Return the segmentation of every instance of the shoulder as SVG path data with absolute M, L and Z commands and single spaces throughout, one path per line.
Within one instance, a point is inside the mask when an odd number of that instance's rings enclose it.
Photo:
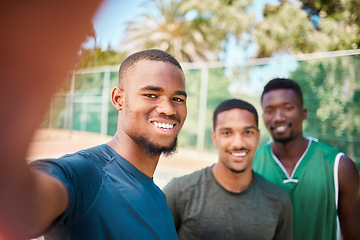
M 75 175 L 73 176 L 82 176 L 86 178 L 86 176 L 91 177 L 91 173 L 95 171 L 102 171 L 103 167 L 110 161 L 114 158 L 106 151 L 106 147 L 104 145 L 100 145 L 95 147 L 83 150 L 70 154 L 65 155 L 57 159 L 44 159 L 35 161 L 29 164 L 34 169 L 40 170 L 45 172 L 58 178 L 64 178 L 60 176 L 68 178 L 70 173 Z
M 259 161 L 259 159 L 264 159 L 264 157 L 272 156 L 271 155 L 271 144 L 269 144 L 271 143 L 267 144 L 257 149 L 256 153 L 254 157 L 254 162 Z
M 349 191 L 355 191 L 359 192 L 359 171 L 355 163 L 348 157 L 344 155 L 343 154 L 340 158 L 338 169 L 338 174 L 340 189 L 341 193 L 343 190 L 350 189 Z
M 311 145 L 313 145 L 316 149 L 321 151 L 325 154 L 338 154 L 340 151 L 334 147 L 326 143 L 315 138 L 310 137 L 306 138 L 309 139 L 311 141 Z
M 357 190 L 359 185 L 359 171 L 356 165 L 351 158 L 342 153 L 337 149 L 323 142 L 313 138 L 309 138 L 313 141 L 312 142 L 322 153 L 324 157 L 332 161 L 338 161 L 338 168 L 337 168 L 339 183 L 340 191 L 342 192 L 347 189 L 353 189 Z
M 271 147 L 271 143 L 267 143 L 269 144 L 266 144 L 262 146 L 257 149 L 257 152 L 262 153 L 269 151 Z
M 317 159 L 322 159 L 327 162 L 330 166 L 335 166 L 335 164 L 344 154 L 334 147 L 326 143 L 314 138 L 309 138 L 307 139 L 311 140 L 311 144 L 309 148 L 309 153 L 312 158 Z
M 252 168 L 257 171 L 264 170 L 264 166 L 272 163 L 269 160 L 269 158 L 272 158 L 271 153 L 271 144 L 267 144 L 257 149 L 256 153 L 253 160 Z
M 64 155 L 56 159 L 43 159 L 35 161 L 29 164 L 33 167 L 39 166 L 45 164 L 53 164 L 61 166 L 72 165 L 83 165 L 83 164 L 87 165 L 89 162 L 89 160 L 100 161 L 111 161 L 113 157 L 108 153 L 106 153 L 106 149 L 105 144 L 104 145 L 100 145 L 95 147 L 83 150 L 73 153 Z
M 198 187 L 199 185 L 200 184 L 208 179 L 208 174 L 210 170 L 211 172 L 211 167 L 207 167 L 200 170 L 194 172 L 190 174 L 175 178 L 174 178 L 165 186 L 163 190 L 166 195 L 170 192 L 175 189 L 177 193 L 178 192 L 183 192 L 195 187 Z
M 346 171 L 347 170 L 353 170 L 357 169 L 357 167 L 354 161 L 349 157 L 344 154 L 342 154 L 340 158 L 339 167 L 340 168 L 342 168 Z
M 104 152 L 105 147 L 101 145 L 95 147 L 70 154 L 65 155 L 57 159 L 48 159 L 40 160 L 30 163 L 30 167 L 37 170 L 42 171 L 60 180 L 66 188 L 68 193 L 69 199 L 68 207 L 59 219 L 58 223 L 65 224 L 72 219 L 76 219 L 89 208 L 98 194 L 101 188 L 105 174 L 103 167 L 110 158 Z
M 257 188 L 261 190 L 264 195 L 268 198 L 269 198 L 273 200 L 278 200 L 284 203 L 284 204 L 288 204 L 290 203 L 290 199 L 288 195 L 284 190 L 270 182 L 260 175 L 258 173 L 254 172 L 254 180 Z

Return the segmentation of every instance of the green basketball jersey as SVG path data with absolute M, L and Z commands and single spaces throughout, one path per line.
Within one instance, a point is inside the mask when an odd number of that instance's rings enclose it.
M 284 190 L 288 193 L 292 201 L 294 217 L 294 240 L 331 240 L 340 239 L 340 230 L 337 215 L 338 187 L 338 180 L 337 176 L 339 160 L 342 154 L 336 149 L 316 139 L 310 138 L 309 144 L 306 150 L 295 166 L 291 176 L 286 171 L 282 164 L 273 153 L 271 150 L 271 144 L 266 145 L 258 150 L 253 161 L 253 170 Z

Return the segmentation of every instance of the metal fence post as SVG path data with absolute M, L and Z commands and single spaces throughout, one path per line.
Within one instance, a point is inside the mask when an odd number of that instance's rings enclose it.
M 101 105 L 102 103 L 101 110 L 101 135 L 107 135 L 108 131 L 108 118 L 109 102 L 109 98 L 110 76 L 110 70 L 108 69 L 106 69 L 104 73 L 104 79 L 102 93 L 102 100 Z
M 208 83 L 209 69 L 205 66 L 204 65 L 201 69 L 201 80 L 199 102 L 199 112 L 198 121 L 197 142 L 197 150 L 201 151 L 204 150 L 205 137 L 205 133 L 206 129 L 205 130 L 206 120 L 207 101 Z
M 69 131 L 70 136 L 71 135 L 73 130 L 73 117 L 74 101 L 75 83 L 75 71 L 72 75 L 70 91 L 69 90 L 68 101 L 68 119 L 67 123 L 68 125 L 67 127 Z

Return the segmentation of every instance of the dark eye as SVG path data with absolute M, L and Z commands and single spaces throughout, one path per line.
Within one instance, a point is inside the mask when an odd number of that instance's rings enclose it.
M 178 102 L 183 102 L 185 101 L 181 98 L 175 97 L 174 96 L 173 101 Z
M 294 109 L 294 106 L 290 105 L 289 104 L 286 108 L 286 110 L 290 111 Z
M 250 135 L 254 134 L 254 131 L 250 130 L 248 130 L 244 132 L 246 133 L 244 134 Z
M 156 98 L 156 95 L 152 94 L 145 94 L 146 97 L 152 98 Z
M 272 109 L 265 109 L 264 112 L 264 114 L 271 114 L 272 113 Z
M 230 135 L 232 133 L 229 131 L 224 131 L 220 133 L 223 135 Z

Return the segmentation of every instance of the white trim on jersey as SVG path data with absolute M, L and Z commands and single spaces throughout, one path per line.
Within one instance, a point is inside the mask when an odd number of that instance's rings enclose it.
M 283 165 L 273 152 L 271 148 L 270 149 L 271 154 L 273 158 L 280 167 L 286 176 L 288 178 L 285 180 L 283 180 L 283 183 L 287 183 L 292 182 L 296 183 L 300 180 L 296 179 L 293 179 L 293 177 L 299 165 L 303 159 L 307 152 L 310 146 L 313 139 L 310 139 L 309 137 L 309 142 L 307 147 L 306 149 L 302 155 L 297 162 L 292 172 L 291 177 L 288 173 Z
M 338 168 L 341 156 L 345 155 L 343 154 L 345 153 L 338 153 L 335 159 L 334 168 L 334 178 L 335 194 L 336 208 L 338 211 L 339 190 L 339 186 L 338 173 Z M 337 216 L 337 239 L 340 240 L 341 238 L 341 234 L 340 223 L 338 213 Z

